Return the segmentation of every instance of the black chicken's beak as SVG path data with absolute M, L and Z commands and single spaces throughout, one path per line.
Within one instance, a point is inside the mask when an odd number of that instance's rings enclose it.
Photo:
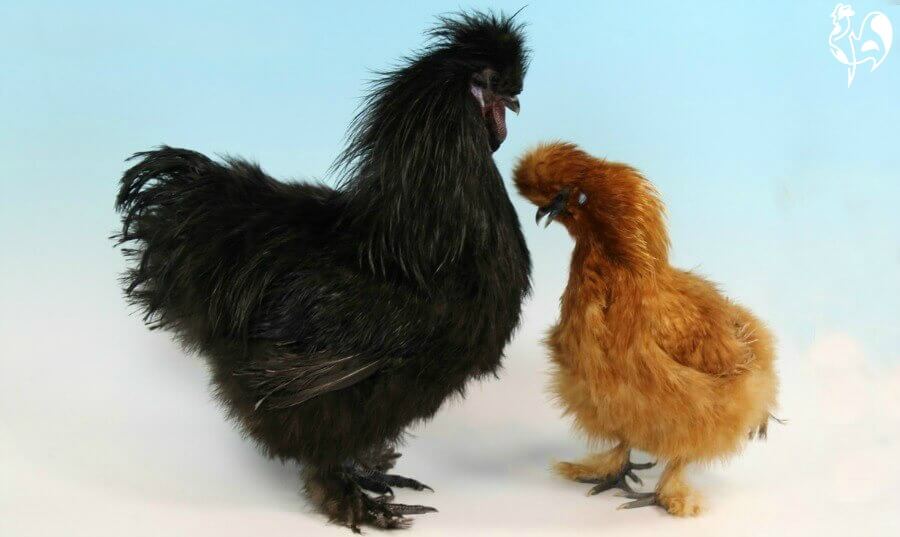
M 569 189 L 563 189 L 549 204 L 538 208 L 535 217 L 536 224 L 540 224 L 541 219 L 546 216 L 548 218 L 544 224 L 546 228 L 557 216 L 566 212 L 566 206 L 568 201 L 569 193 Z
M 504 104 L 508 109 L 518 115 L 520 110 L 520 103 L 518 97 L 514 96 L 509 97 L 503 97 Z

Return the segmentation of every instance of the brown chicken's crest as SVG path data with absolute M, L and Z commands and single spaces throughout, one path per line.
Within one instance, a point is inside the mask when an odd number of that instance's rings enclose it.
M 514 181 L 520 193 L 538 207 L 538 219 L 558 220 L 576 239 L 592 237 L 598 241 L 607 260 L 614 263 L 626 265 L 642 272 L 653 271 L 658 264 L 668 262 L 669 241 L 665 223 L 665 208 L 652 184 L 638 171 L 630 166 L 593 157 L 571 143 L 555 142 L 541 145 L 522 156 L 514 171 Z

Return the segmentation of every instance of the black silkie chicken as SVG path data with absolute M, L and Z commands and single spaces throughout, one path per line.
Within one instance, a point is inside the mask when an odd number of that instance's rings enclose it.
M 359 532 L 360 525 L 399 529 L 410 524 L 406 515 L 434 511 L 430 507 L 389 503 L 391 487 L 428 488 L 414 479 L 388 474 L 399 454 L 394 450 L 409 424 L 432 417 L 447 397 L 463 391 L 467 381 L 495 372 L 520 315 L 521 303 L 529 291 L 530 259 L 517 218 L 491 154 L 506 138 L 505 109 L 517 110 L 528 55 L 521 26 L 509 17 L 477 13 L 441 18 L 426 49 L 378 81 L 351 128 L 347 146 L 336 163 L 344 177 L 338 190 L 319 184 L 278 182 L 254 164 L 235 158 L 218 163 L 196 152 L 168 147 L 135 155 L 139 162 L 124 174 L 116 204 L 124 224 L 118 239 L 132 264 L 123 279 L 127 297 L 141 308 L 149 325 L 171 330 L 186 347 L 208 359 L 217 395 L 244 429 L 270 456 L 301 461 L 308 498 L 332 520 Z

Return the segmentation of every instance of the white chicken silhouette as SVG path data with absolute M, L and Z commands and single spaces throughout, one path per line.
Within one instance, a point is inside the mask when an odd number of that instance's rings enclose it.
M 870 72 L 875 70 L 883 63 L 891 49 L 893 37 L 893 29 L 890 21 L 884 13 L 878 11 L 874 11 L 867 14 L 860 25 L 858 33 L 853 31 L 852 17 L 856 14 L 851 5 L 838 3 L 831 14 L 833 28 L 828 40 L 832 55 L 841 63 L 848 66 L 848 87 L 852 86 L 858 66 L 870 61 L 872 65 Z

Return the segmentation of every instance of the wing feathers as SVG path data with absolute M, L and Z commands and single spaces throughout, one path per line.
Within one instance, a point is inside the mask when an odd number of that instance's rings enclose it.
M 247 377 L 248 386 L 261 396 L 253 409 L 257 409 L 265 404 L 267 408 L 282 409 L 299 405 L 317 396 L 347 387 L 363 380 L 371 375 L 384 365 L 386 358 L 368 359 L 355 355 L 329 359 L 320 357 L 289 355 L 280 355 L 275 363 L 265 363 L 235 372 L 236 376 Z

